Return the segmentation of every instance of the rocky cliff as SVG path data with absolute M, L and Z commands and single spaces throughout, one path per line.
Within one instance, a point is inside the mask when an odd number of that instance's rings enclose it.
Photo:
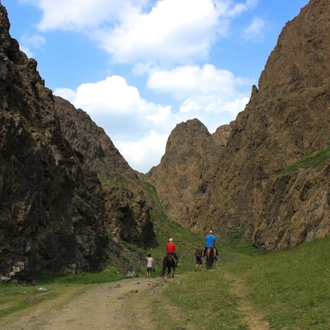
M 199 181 L 190 177 L 189 172 L 191 167 L 197 166 L 198 161 L 191 159 L 189 166 L 184 167 L 185 159 L 181 157 L 168 161 L 171 154 L 175 152 L 183 154 L 187 151 L 199 149 L 199 142 L 195 135 L 206 136 L 205 128 L 193 133 L 183 128 L 179 134 L 176 128 L 169 138 L 171 149 L 167 148 L 161 163 L 148 173 L 149 180 L 155 184 L 161 198 L 174 218 L 187 228 L 193 228 L 204 231 L 211 226 L 215 228 L 218 234 L 227 232 L 232 228 L 246 228 L 246 239 L 252 239 L 254 244 L 264 250 L 286 248 L 329 234 L 329 163 L 327 156 L 330 129 L 329 88 L 330 58 L 330 3 L 326 0 L 311 0 L 309 4 L 302 9 L 299 15 L 284 27 L 260 77 L 258 87 L 253 86 L 250 100 L 246 107 L 226 129 L 219 128 L 219 131 L 227 131 L 221 147 L 210 150 L 205 150 L 203 163 L 212 165 L 217 158 L 211 181 L 200 176 Z M 181 198 L 176 201 L 179 195 L 184 196 L 189 191 L 193 181 L 199 182 L 198 187 L 208 186 L 201 199 L 199 190 L 189 196 L 189 204 Z M 167 169 L 174 167 L 181 168 L 170 180 L 164 180 Z M 306 158 L 317 160 L 312 167 L 308 165 Z M 178 206 L 183 202 L 190 206 L 184 210 Z M 219 137 L 215 133 L 212 140 L 219 143 Z M 187 133 L 192 134 L 193 140 L 186 137 Z M 209 142 L 210 146 L 214 146 L 214 142 Z M 291 165 L 291 171 L 287 170 Z
M 210 204 L 210 185 L 215 179 L 218 172 L 219 160 L 222 148 L 217 142 L 215 142 L 205 126 L 199 120 L 195 119 L 177 125 L 170 135 L 166 145 L 165 154 L 162 158 L 160 164 L 150 170 L 146 177 L 157 189 L 157 192 L 161 199 L 162 204 L 171 218 L 181 224 L 186 228 L 190 228 L 199 227 L 200 213 L 200 206 Z
M 102 197 L 102 188 L 97 176 L 82 165 L 77 158 L 73 150 L 61 135 L 59 123 L 56 117 L 52 92 L 46 88 L 36 68 L 37 64 L 35 60 L 29 59 L 20 51 L 17 41 L 11 38 L 9 34 L 10 25 L 5 8 L 0 6 L 0 80 L 0 149 L 1 153 L 0 164 L 0 274 L 22 279 L 32 280 L 38 273 L 45 271 L 94 271 L 100 268 L 102 252 L 107 248 L 107 238 L 105 228 L 105 203 Z
M 11 38 L 9 31 L 10 27 L 6 9 L 0 5 L 0 201 L 0 275 L 7 280 L 24 281 L 33 281 L 39 274 L 47 272 L 76 272 L 100 270 L 105 257 L 119 267 L 124 267 L 120 255 L 126 251 L 120 244 L 118 238 L 144 246 L 153 235 L 152 224 L 149 217 L 149 208 L 144 197 L 143 190 L 139 187 L 137 175 L 128 165 L 101 129 L 97 127 L 83 111 L 74 109 L 68 102 L 53 96 L 52 91 L 46 88 L 37 70 L 37 62 L 33 59 L 28 59 L 24 53 L 19 50 L 18 42 Z
M 108 234 L 109 233 L 118 239 L 141 246 L 146 245 L 154 235 L 153 228 L 149 212 L 152 206 L 146 199 L 144 192 L 140 183 L 138 174 L 131 168 L 102 128 L 98 127 L 91 119 L 89 115 L 81 109 L 77 109 L 67 101 L 60 97 L 55 96 L 55 105 L 56 113 L 60 121 L 62 135 L 66 138 L 75 151 L 79 159 L 89 168 L 97 173 L 103 187 L 106 210 L 106 219 L 105 223 Z

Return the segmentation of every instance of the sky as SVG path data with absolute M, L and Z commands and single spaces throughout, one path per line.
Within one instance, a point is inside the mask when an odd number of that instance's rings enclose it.
M 217 128 L 234 120 L 239 112 L 243 111 L 250 98 L 252 86 L 257 85 L 261 73 L 282 29 L 288 21 L 292 20 L 309 1 L 305 0 L 2 0 L 2 5 L 6 7 L 11 25 L 10 35 L 19 41 L 21 51 L 38 62 L 38 70 L 46 85 L 54 94 L 69 100 L 75 107 L 85 110 L 97 125 L 103 128 L 114 144 L 133 169 L 145 173 L 159 164 L 164 153 L 168 137 L 177 124 L 197 117 L 212 134 Z

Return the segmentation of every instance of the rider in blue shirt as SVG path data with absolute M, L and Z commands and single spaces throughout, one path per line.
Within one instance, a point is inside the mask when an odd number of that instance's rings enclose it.
M 214 248 L 214 253 L 216 259 L 217 254 L 217 250 L 215 246 L 216 238 L 213 234 L 213 230 L 210 230 L 208 235 L 206 236 L 205 251 L 204 255 L 206 255 L 206 252 L 208 248 Z
M 213 234 L 213 232 L 214 231 L 210 230 L 208 235 L 206 237 L 206 242 L 205 246 L 206 248 L 215 247 L 216 238 Z

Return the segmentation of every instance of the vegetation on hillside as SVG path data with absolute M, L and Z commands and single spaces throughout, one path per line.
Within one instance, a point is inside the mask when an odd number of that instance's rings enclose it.
M 284 168 L 279 174 L 281 175 L 285 175 L 299 170 L 300 169 L 310 169 L 315 168 L 319 166 L 324 162 L 329 160 L 330 158 L 330 147 L 329 147 L 324 150 L 320 152 L 316 152 L 309 154 Z
M 156 273 L 152 276 L 159 276 L 161 261 L 165 253 L 165 246 L 169 237 L 173 238 L 178 247 L 178 253 L 180 260 L 174 279 L 169 279 L 161 295 L 148 296 L 148 292 L 142 293 L 149 306 L 155 322 L 159 329 L 170 329 L 185 328 L 188 324 L 197 329 L 236 329 L 245 330 L 252 329 L 258 324 L 261 328 L 294 330 L 303 329 L 330 329 L 329 309 L 330 281 L 330 237 L 303 244 L 290 250 L 262 254 L 248 242 L 243 242 L 244 232 L 240 229 L 233 229 L 227 237 L 218 237 L 219 259 L 212 270 L 204 269 L 200 272 L 195 272 L 194 252 L 198 244 L 204 244 L 204 234 L 187 231 L 167 217 L 160 204 L 151 215 L 154 222 L 155 238 L 146 249 L 134 247 L 134 251 L 142 258 L 149 251 L 156 259 Z M 37 304 L 42 303 L 42 299 L 26 299 L 43 293 L 36 290 L 41 287 L 46 287 L 56 296 L 61 296 L 70 287 L 75 286 L 74 295 L 80 294 L 95 283 L 105 283 L 125 278 L 124 274 L 119 274 L 114 268 L 110 267 L 99 274 L 52 275 L 40 279 L 37 286 L 20 286 L 9 284 L 0 284 L 0 318 L 23 309 L 32 308 Z M 151 185 L 145 183 L 144 188 L 148 190 L 149 198 L 157 204 L 157 196 Z M 145 267 L 142 267 L 137 276 L 145 276 Z M 164 305 L 167 311 L 176 311 L 164 313 Z

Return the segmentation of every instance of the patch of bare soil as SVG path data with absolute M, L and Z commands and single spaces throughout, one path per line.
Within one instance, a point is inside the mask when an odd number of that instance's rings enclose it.
M 32 308 L 0 320 L 0 329 L 5 330 L 103 330 L 111 329 L 116 330 L 144 330 L 157 329 L 158 325 L 154 323 L 152 316 L 152 300 L 157 299 L 162 299 L 162 292 L 167 283 L 178 278 L 169 280 L 157 277 L 153 278 L 135 278 L 94 286 L 88 289 L 73 300 L 74 288 L 69 287 L 56 298 L 51 291 L 38 295 L 34 299 L 43 299 L 41 303 Z M 256 309 L 246 298 L 245 284 L 239 279 L 228 274 L 227 280 L 231 282 L 232 293 L 237 298 L 240 309 L 248 326 L 252 330 L 269 330 L 269 323 L 263 320 L 264 315 Z M 171 319 L 180 321 L 184 320 L 184 326 L 176 329 L 194 330 L 195 328 L 177 306 L 164 306 L 163 312 Z
M 0 328 L 4 330 L 61 330 L 65 329 L 74 330 L 88 330 L 92 329 L 103 330 L 108 329 L 133 330 L 155 329 L 158 327 L 152 321 L 149 308 L 145 308 L 148 295 L 140 295 L 146 290 L 151 290 L 156 287 L 165 285 L 167 282 L 159 278 L 134 278 L 126 280 L 100 285 L 91 288 L 77 298 L 69 302 L 65 303 L 60 307 L 55 307 L 59 302 L 55 299 L 47 299 L 26 314 L 22 315 L 8 324 L 0 324 Z M 130 303 L 130 309 L 125 308 L 125 304 L 129 301 L 135 301 L 138 303 Z M 144 300 L 138 298 L 144 296 Z
M 227 274 L 227 278 L 230 282 L 232 286 L 232 293 L 236 296 L 241 311 L 244 316 L 244 319 L 251 330 L 269 330 L 269 323 L 263 320 L 264 315 L 260 311 L 256 310 L 252 304 L 246 299 L 246 291 L 244 283 L 241 279 L 235 277 L 231 274 Z

